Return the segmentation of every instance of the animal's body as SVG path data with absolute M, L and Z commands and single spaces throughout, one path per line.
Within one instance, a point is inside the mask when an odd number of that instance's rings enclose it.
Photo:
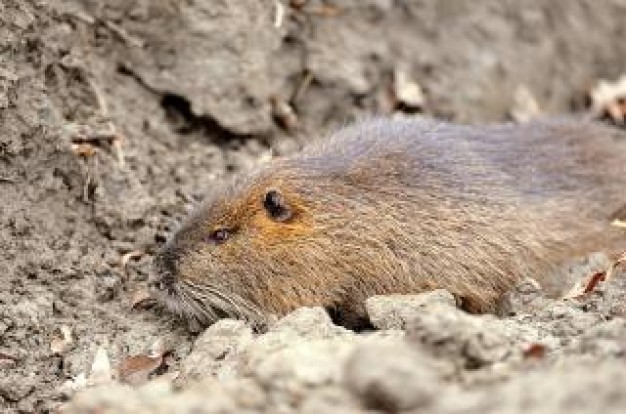
M 375 294 L 414 293 L 444 287 L 461 299 L 468 310 L 478 312 L 492 311 L 500 295 L 525 276 L 540 278 L 571 257 L 608 248 L 626 239 L 624 230 L 609 226 L 609 217 L 626 203 L 626 138 L 616 128 L 570 120 L 549 120 L 520 125 L 462 126 L 436 122 L 375 119 L 351 126 L 293 156 L 275 160 L 210 191 L 204 203 L 180 228 L 156 259 L 158 296 L 173 310 L 204 325 L 222 317 L 236 317 L 259 321 L 271 314 L 281 315 L 301 306 L 325 306 L 350 326 L 362 317 L 364 299 Z

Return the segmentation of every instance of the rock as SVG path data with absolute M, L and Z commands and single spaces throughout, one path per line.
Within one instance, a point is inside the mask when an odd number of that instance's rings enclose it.
M 591 367 L 585 366 L 577 366 L 570 361 L 563 365 L 533 372 L 525 372 L 487 389 L 475 389 L 465 390 L 458 388 L 443 390 L 435 406 L 430 412 L 441 414 L 473 413 L 496 414 L 504 413 L 511 414 L 535 413 L 544 414 L 589 413 L 593 412 L 612 413 L 622 413 L 624 408 L 624 394 L 618 391 L 620 380 L 623 384 L 623 370 L 616 366 L 612 367 L 605 363 L 591 374 L 587 370 Z
M 267 333 L 259 336 L 251 343 L 242 350 L 238 358 L 246 363 L 242 368 L 246 373 L 257 372 L 261 378 L 272 375 L 273 370 L 281 371 L 280 364 L 284 365 L 280 358 L 291 358 L 296 363 L 306 365 L 311 358 L 326 358 L 322 355 L 315 355 L 315 352 L 331 352 L 330 348 L 337 346 L 346 338 L 348 343 L 354 337 L 354 333 L 334 325 L 325 311 L 321 308 L 300 308 L 276 322 Z M 306 354 L 303 360 L 297 356 L 302 353 Z M 281 354 L 285 349 L 290 349 L 285 354 Z M 274 355 L 283 355 L 274 360 Z M 311 345 L 311 349 L 307 350 L 306 345 Z M 301 343 L 304 349 L 298 348 Z M 300 368 L 294 367 L 294 372 Z M 261 371 L 256 371 L 262 366 Z
M 425 307 L 435 303 L 439 303 L 454 307 L 456 306 L 455 298 L 446 290 L 440 289 L 416 295 L 400 295 L 374 296 L 367 299 L 365 305 L 371 324 L 379 329 L 404 329 L 411 320 Z
M 205 378 L 210 375 L 218 375 L 227 377 L 235 374 L 238 369 L 237 356 L 254 338 L 251 328 L 242 321 L 229 319 L 224 319 L 216 322 L 203 332 L 195 341 L 192 352 L 187 356 L 181 365 L 181 379 L 185 381 Z
M 94 294 L 99 302 L 103 303 L 108 302 L 112 300 L 118 296 L 122 287 L 121 281 L 118 275 L 115 274 L 111 271 L 107 271 L 95 280 L 94 287 Z
M 195 412 L 220 413 L 240 413 L 259 412 L 258 410 L 267 404 L 265 393 L 256 382 L 249 380 L 240 380 L 234 381 L 230 379 L 224 381 L 214 378 L 206 378 L 200 382 L 189 387 L 182 393 L 178 399 L 179 406 L 173 406 L 170 412 L 185 412 L 190 414 Z M 187 406 L 187 399 L 191 399 L 193 403 Z
M 341 367 L 354 347 L 355 334 L 333 324 L 328 315 L 322 308 L 300 308 L 276 322 L 267 333 L 261 335 L 241 352 L 239 359 L 243 361 L 242 372 L 253 378 L 270 393 L 272 401 L 281 401 L 275 409 L 280 410 L 283 405 L 293 408 L 300 404 L 304 396 L 316 389 L 338 384 L 341 377 Z
M 75 414 L 89 412 L 97 412 L 105 414 L 119 412 L 129 412 L 142 413 L 139 395 L 128 386 L 115 383 L 109 385 L 87 390 L 79 393 L 74 396 L 71 402 L 62 407 L 62 412 L 69 414 Z
M 269 399 L 278 405 L 274 406 L 278 411 L 295 407 L 302 402 L 304 396 L 316 389 L 336 385 L 340 382 L 341 368 L 354 347 L 354 334 L 333 324 L 328 315 L 322 308 L 301 308 L 279 320 L 264 334 L 256 336 L 244 322 L 232 320 L 220 320 L 210 327 L 197 339 L 192 352 L 182 363 L 181 370 L 183 383 L 213 375 L 221 381 L 225 381 L 243 376 L 251 380 L 247 387 L 262 389 L 269 393 Z M 243 393 L 239 391 L 232 394 L 239 401 Z
M 179 393 L 174 393 L 166 383 L 158 384 L 149 383 L 143 387 L 136 390 L 124 385 L 114 384 L 98 387 L 78 394 L 70 403 L 63 407 L 62 412 L 69 414 L 91 412 L 96 412 L 106 414 L 111 414 L 123 412 L 129 412 L 141 414 L 163 414 L 175 412 L 183 414 L 202 413 L 215 413 L 226 414 L 242 412 L 231 397 L 221 389 L 212 388 L 201 385 L 194 387 L 190 387 Z
M 526 314 L 545 306 L 545 299 L 541 285 L 535 279 L 527 278 L 515 285 L 515 288 L 505 294 L 499 305 L 497 313 L 502 316 L 514 316 L 520 314 Z
M 511 355 L 510 345 L 513 341 L 511 331 L 505 323 L 497 319 L 492 315 L 472 315 L 446 304 L 437 303 L 422 309 L 407 328 L 407 335 L 410 340 L 422 345 L 436 356 L 453 361 L 459 366 L 468 369 L 473 369 L 504 360 Z
M 529 373 L 522 375 L 503 385 L 498 392 L 490 392 L 484 393 L 482 400 L 478 407 L 471 407 L 465 412 L 480 412 L 521 414 L 530 412 L 540 414 L 569 413 L 575 412 L 582 413 L 623 413 L 626 408 L 626 395 L 623 391 L 623 387 L 626 380 L 626 371 L 621 364 L 609 363 L 602 364 L 593 368 L 576 363 L 543 371 Z
M 626 320 L 622 318 L 615 319 L 602 322 L 588 329 L 575 341 L 567 349 L 568 351 L 582 354 L 583 355 L 606 358 L 609 357 L 618 357 L 626 355 Z
M 430 361 L 422 354 L 402 341 L 394 343 L 373 343 L 358 347 L 348 360 L 345 367 L 345 386 L 361 399 L 367 408 L 389 412 L 395 412 L 412 409 L 424 409 L 429 406 L 437 394 L 439 385 L 439 378 Z
M 30 394 L 34 390 L 35 386 L 34 384 L 36 380 L 35 378 L 31 377 L 24 378 L 13 375 L 4 375 L 0 382 L 0 397 L 12 402 L 18 402 Z
M 299 410 L 301 414 L 341 413 L 350 414 L 364 413 L 357 398 L 344 388 L 332 387 L 326 387 L 310 395 L 303 403 Z
M 257 353 L 257 364 L 251 368 L 251 373 L 260 384 L 278 399 L 285 401 L 290 405 L 296 406 L 304 397 L 314 389 L 339 384 L 341 377 L 342 367 L 354 348 L 354 343 L 338 338 L 337 339 L 315 340 L 303 341 L 267 355 L 263 358 Z
M 259 383 L 249 378 L 243 378 L 241 379 L 222 381 L 226 390 L 231 394 L 238 406 L 247 409 L 256 409 L 260 410 L 264 407 L 268 405 L 267 396 L 265 391 Z
M 302 307 L 294 311 L 277 321 L 271 329 L 271 332 L 280 332 L 292 335 L 297 335 L 308 338 L 327 338 L 345 334 L 350 334 L 350 332 L 343 328 L 334 324 L 328 314 L 323 308 L 319 307 L 307 308 L 309 307 Z
M 571 303 L 560 301 L 551 301 L 545 308 L 538 311 L 534 317 L 537 320 L 542 322 L 542 327 L 546 332 L 550 332 L 553 336 L 563 338 L 572 338 L 577 336 L 606 320 L 601 314 L 586 312 L 578 307 L 575 302 Z

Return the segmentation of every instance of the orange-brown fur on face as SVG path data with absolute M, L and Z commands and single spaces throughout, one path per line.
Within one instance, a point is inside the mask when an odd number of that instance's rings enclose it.
M 162 278 L 167 278 L 170 292 L 164 299 L 177 311 L 204 324 L 226 315 L 260 321 L 270 314 L 281 315 L 299 306 L 325 306 L 353 319 L 362 316 L 364 299 L 374 294 L 413 293 L 442 287 L 463 298 L 469 311 L 490 311 L 502 293 L 524 276 L 540 277 L 568 258 L 591 249 L 602 249 L 625 235 L 608 226 L 608 216 L 626 203 L 626 143 L 616 137 L 618 133 L 605 127 L 559 120 L 520 126 L 508 125 L 469 127 L 425 122 L 374 120 L 344 130 L 324 142 L 291 157 L 275 161 L 210 193 L 204 203 L 176 234 L 156 260 Z M 278 192 L 288 209 L 287 219 L 274 219 L 263 202 L 269 190 Z M 206 238 L 216 229 L 227 229 L 230 236 L 218 244 Z

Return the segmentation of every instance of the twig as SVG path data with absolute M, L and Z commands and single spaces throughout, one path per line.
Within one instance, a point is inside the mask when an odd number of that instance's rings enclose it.
M 282 26 L 284 20 L 285 12 L 285 7 L 281 1 L 279 0 L 274 0 L 275 10 L 274 27 L 278 29 Z
M 311 84 L 314 78 L 313 73 L 309 70 L 305 70 L 303 76 L 300 81 L 296 90 L 290 100 L 290 101 L 295 106 L 304 94 Z
M 135 250 L 125 254 L 120 257 L 120 266 L 122 270 L 124 277 L 124 279 L 128 279 L 128 275 L 127 266 L 128 262 L 133 259 L 138 259 L 142 257 L 145 253 L 144 251 L 140 250 Z
M 120 39 L 129 45 L 133 47 L 141 48 L 145 46 L 145 42 L 140 39 L 130 35 L 120 26 L 110 21 L 106 20 L 107 21 L 103 21 L 104 26 L 108 28 L 112 32 L 117 35 Z
M 606 272 L 606 277 L 604 279 L 609 280 L 615 276 L 616 270 L 624 265 L 626 265 L 626 252 L 623 252 L 620 257 L 616 260 Z
M 66 15 L 89 25 L 101 24 L 127 44 L 133 47 L 145 47 L 145 41 L 129 34 L 127 31 L 117 24 L 111 21 L 95 17 L 83 12 L 77 11 L 67 11 Z
M 125 159 L 122 144 L 123 138 L 115 124 L 110 119 L 108 106 L 104 95 L 96 83 L 90 77 L 88 81 L 96 97 L 101 115 L 107 120 L 108 131 L 102 133 L 90 134 L 88 138 L 92 140 L 101 140 L 99 139 L 109 140 L 112 146 L 119 164 L 120 168 L 124 168 L 125 164 Z

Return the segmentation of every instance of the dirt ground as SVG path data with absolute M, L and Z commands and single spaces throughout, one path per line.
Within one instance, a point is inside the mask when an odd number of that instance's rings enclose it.
M 565 3 L 548 0 L 518 1 L 364 0 L 356 2 L 261 0 L 226 1 L 126 0 L 3 0 L 0 4 L 0 316 L 0 411 L 43 412 L 54 410 L 69 399 L 63 384 L 90 370 L 97 349 L 105 349 L 113 366 L 131 355 L 143 354 L 156 340 L 162 340 L 170 352 L 163 370 L 170 373 L 187 363 L 196 336 L 170 316 L 141 304 L 152 256 L 178 222 L 214 182 L 277 155 L 286 154 L 348 122 L 372 114 L 412 113 L 468 123 L 509 120 L 524 90 L 534 98 L 542 115 L 585 111 L 585 93 L 601 79 L 615 80 L 626 71 L 626 0 L 578 0 Z M 581 344 L 574 353 L 582 360 L 624 365 L 626 329 L 622 285 L 576 308 L 584 322 L 559 337 Z M 614 323 L 609 335 L 619 348 L 599 353 L 593 337 L 579 337 L 598 321 Z M 555 311 L 530 318 L 524 326 L 558 321 L 564 314 Z M 585 378 L 587 368 L 576 366 L 572 369 Z M 473 382 L 495 381 L 493 372 L 487 380 L 471 376 Z M 71 331 L 71 341 L 63 341 L 63 331 Z M 531 376 L 523 381 L 543 381 Z

